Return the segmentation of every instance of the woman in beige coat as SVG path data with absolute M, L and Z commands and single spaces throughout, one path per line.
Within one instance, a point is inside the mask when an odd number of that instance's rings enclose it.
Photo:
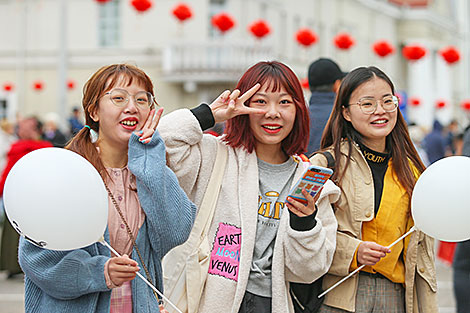
M 311 163 L 326 166 L 328 151 L 335 160 L 333 179 L 342 190 L 341 198 L 335 205 L 335 214 L 338 222 L 337 245 L 331 268 L 322 283 L 325 290 L 360 266 L 366 265 L 361 271 L 328 293 L 319 312 L 345 312 L 430 313 L 437 312 L 433 239 L 418 230 L 389 249 L 388 245 L 407 232 L 414 224 L 410 209 L 410 198 L 416 179 L 425 169 L 409 137 L 404 119 L 400 112 L 393 84 L 384 72 L 375 67 L 361 67 L 350 72 L 344 79 L 338 93 L 333 110 L 322 137 L 321 147 L 324 153 L 318 153 L 311 158 Z

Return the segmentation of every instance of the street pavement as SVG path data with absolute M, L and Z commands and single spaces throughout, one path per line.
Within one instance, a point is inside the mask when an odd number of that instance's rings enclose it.
M 7 276 L 4 272 L 0 272 L 0 313 L 24 313 L 24 294 L 23 277 L 21 276 L 11 279 L 7 279 Z M 452 269 L 448 266 L 437 260 L 436 259 L 436 264 L 438 284 L 438 290 L 439 312 L 442 313 L 456 313 L 455 306 L 455 301 L 453 293 L 452 280 Z

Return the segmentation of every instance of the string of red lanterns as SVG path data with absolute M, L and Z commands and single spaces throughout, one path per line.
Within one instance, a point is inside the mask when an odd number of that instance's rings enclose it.
M 185 21 L 193 16 L 193 14 L 192 10 L 190 6 L 184 3 L 180 3 L 176 5 L 172 11 L 172 13 L 180 22 L 184 22 Z
M 76 84 L 74 80 L 70 79 L 66 81 L 66 83 L 68 90 L 73 90 L 75 88 Z
M 304 78 L 300 80 L 300 83 L 303 89 L 309 89 L 309 83 L 308 78 Z
M 337 48 L 343 50 L 347 50 L 351 48 L 355 43 L 355 41 L 353 37 L 348 33 L 342 32 L 344 33 L 338 33 L 334 38 L 334 43 Z
M 235 19 L 229 14 L 225 12 L 223 12 L 213 16 L 211 21 L 213 26 L 223 33 L 227 32 L 229 30 L 235 26 Z
M 298 43 L 306 47 L 308 47 L 315 43 L 318 39 L 317 35 L 311 30 L 307 28 L 300 28 L 295 35 L 295 37 Z
M 248 26 L 248 30 L 257 38 L 260 39 L 268 35 L 271 31 L 270 25 L 264 20 L 262 19 L 258 19 L 253 22 Z

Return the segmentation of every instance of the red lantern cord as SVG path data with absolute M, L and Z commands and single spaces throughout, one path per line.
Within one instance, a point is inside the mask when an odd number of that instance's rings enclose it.
M 427 52 L 425 48 L 419 45 L 407 45 L 409 46 L 405 46 L 402 50 L 402 53 L 405 58 L 411 61 L 419 60 L 420 59 L 425 56 Z
M 37 91 L 41 91 L 44 87 L 44 83 L 42 81 L 38 80 L 33 82 L 33 89 Z
M 248 29 L 253 35 L 259 39 L 263 38 L 271 32 L 271 30 L 269 24 L 264 20 L 260 19 L 255 21 L 249 25 Z
M 184 3 L 180 3 L 173 9 L 172 13 L 180 22 L 184 22 L 185 20 L 190 19 L 193 15 L 192 9 L 186 4 Z
M 307 89 L 309 89 L 309 83 L 308 78 L 304 78 L 300 80 L 300 81 L 302 88 Z
M 75 84 L 76 85 L 74 80 L 70 79 L 67 82 L 67 87 L 69 90 L 73 90 L 75 88 Z
M 464 100 L 461 104 L 462 109 L 466 111 L 470 111 L 470 100 Z
M 298 30 L 296 34 L 296 39 L 298 43 L 302 45 L 307 47 L 313 44 L 317 41 L 317 36 L 314 32 L 307 28 L 302 28 Z
M 449 46 L 439 51 L 439 53 L 448 64 L 452 64 L 458 62 L 460 59 L 460 54 L 458 50 L 454 47 L 453 46 Z
M 139 12 L 144 12 L 151 8 L 153 4 L 151 0 L 132 0 L 131 3 L 132 6 Z
M 7 82 L 8 83 L 4 83 L 3 86 L 3 90 L 7 92 L 9 92 L 13 90 L 14 88 L 14 87 L 13 83 Z
M 218 29 L 223 33 L 224 33 L 229 30 L 235 26 L 235 21 L 233 17 L 227 13 L 223 12 L 218 14 L 217 14 L 212 17 L 212 25 Z
M 444 100 L 440 100 L 436 101 L 436 108 L 441 109 L 445 107 L 446 107 L 446 101 Z
M 415 97 L 410 97 L 409 100 L 409 104 L 412 106 L 419 106 L 421 104 L 421 100 L 419 98 Z
M 335 36 L 334 41 L 335 44 L 338 49 L 347 50 L 353 46 L 355 42 L 351 35 L 347 33 L 340 33 Z
M 374 43 L 372 47 L 373 50 L 378 56 L 383 58 L 393 53 L 394 53 L 395 49 L 392 44 L 385 40 L 379 40 Z

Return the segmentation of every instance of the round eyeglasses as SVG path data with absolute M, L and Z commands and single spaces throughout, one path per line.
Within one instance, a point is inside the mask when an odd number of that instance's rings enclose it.
M 358 105 L 364 114 L 372 114 L 376 112 L 379 103 L 380 103 L 385 112 L 389 113 L 393 112 L 397 109 L 399 102 L 397 97 L 393 95 L 383 97 L 382 99 L 367 98 L 361 98 L 358 102 L 348 105 Z
M 135 104 L 139 107 L 144 109 L 149 107 L 151 108 L 154 104 L 154 98 L 150 92 L 143 91 L 139 92 L 134 95 L 129 94 L 126 90 L 122 89 L 114 89 L 104 94 L 106 95 L 110 95 L 110 98 L 114 105 L 119 107 L 123 107 L 127 105 L 131 97 L 133 97 Z

